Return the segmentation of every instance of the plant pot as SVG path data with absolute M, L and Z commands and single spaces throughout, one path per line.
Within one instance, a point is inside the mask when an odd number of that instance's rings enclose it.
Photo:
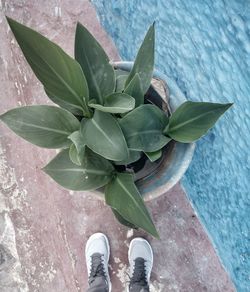
M 158 197 L 170 190 L 182 177 L 190 164 L 192 159 L 195 147 L 195 143 L 182 143 L 171 141 L 168 145 L 164 147 L 163 154 L 160 159 L 153 163 L 147 160 L 143 168 L 136 173 L 135 178 L 136 184 L 145 201 L 148 201 Z M 179 88 L 176 83 L 165 75 L 154 69 L 151 92 L 154 92 L 155 104 L 162 108 L 168 114 L 175 111 L 186 99 L 184 95 Z M 113 65 L 116 69 L 120 69 L 126 71 L 131 71 L 134 62 L 114 62 Z M 103 189 L 99 189 L 93 192 L 97 194 L 99 198 L 104 199 Z

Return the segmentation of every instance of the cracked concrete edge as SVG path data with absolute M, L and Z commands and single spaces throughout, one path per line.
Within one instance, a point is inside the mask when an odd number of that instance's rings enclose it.
M 5 201 L 4 195 L 11 195 L 18 191 L 18 186 L 15 175 L 14 170 L 8 167 L 5 155 L 0 143 L 0 291 L 9 292 L 17 292 L 15 291 L 25 292 L 29 291 L 27 283 L 24 278 L 20 261 L 17 251 L 16 243 L 15 230 L 13 224 L 9 215 L 10 210 Z

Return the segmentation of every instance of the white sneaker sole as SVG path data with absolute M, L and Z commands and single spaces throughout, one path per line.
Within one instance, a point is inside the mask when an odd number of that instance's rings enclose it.
M 103 237 L 106 243 L 108 251 L 108 257 L 107 264 L 108 264 L 110 256 L 110 247 L 108 239 L 106 235 L 102 233 L 96 233 L 92 235 L 91 235 L 86 244 L 85 251 L 85 255 L 87 250 L 89 246 L 89 245 L 92 241 L 101 237 Z M 107 279 L 109 287 L 109 292 L 113 291 L 112 290 L 112 285 L 110 280 L 109 271 L 108 271 L 107 275 Z
M 134 243 L 137 241 L 143 242 L 149 249 L 151 254 L 152 260 L 152 265 L 153 267 L 153 251 L 151 246 L 148 242 L 148 241 L 142 238 L 134 238 L 130 243 L 128 253 L 128 257 L 130 266 L 131 268 L 132 263 L 130 261 L 130 257 L 132 248 Z M 149 271 L 149 275 L 150 275 L 152 275 L 151 274 L 152 268 L 152 266 Z M 129 292 L 129 287 L 127 287 L 127 292 Z M 149 277 L 148 282 L 149 284 L 150 280 L 149 282 L 150 279 L 150 276 Z

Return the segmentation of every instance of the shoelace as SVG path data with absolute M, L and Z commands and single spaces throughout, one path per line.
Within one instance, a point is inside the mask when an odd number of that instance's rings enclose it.
M 146 269 L 145 264 L 146 261 L 142 258 L 137 258 L 134 260 L 135 264 L 132 277 L 130 279 L 130 286 L 134 284 L 137 284 L 143 287 L 147 287 L 148 285 L 146 273 Z
M 91 270 L 89 278 L 89 284 L 93 283 L 96 278 L 101 276 L 106 278 L 106 275 L 104 269 L 102 254 L 96 253 L 91 256 Z

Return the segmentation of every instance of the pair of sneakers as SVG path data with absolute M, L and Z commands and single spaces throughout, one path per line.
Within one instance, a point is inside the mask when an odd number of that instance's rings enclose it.
M 110 249 L 109 242 L 106 236 L 102 233 L 94 233 L 88 240 L 86 244 L 85 252 L 87 269 L 88 273 L 88 279 L 89 287 L 88 292 L 111 292 L 111 283 L 108 270 L 108 265 L 110 254 Z M 130 282 L 128 288 L 128 292 L 149 292 L 149 283 L 153 262 L 153 254 L 152 249 L 150 245 L 145 239 L 141 238 L 136 238 L 131 241 L 129 248 L 128 255 L 130 267 Z

